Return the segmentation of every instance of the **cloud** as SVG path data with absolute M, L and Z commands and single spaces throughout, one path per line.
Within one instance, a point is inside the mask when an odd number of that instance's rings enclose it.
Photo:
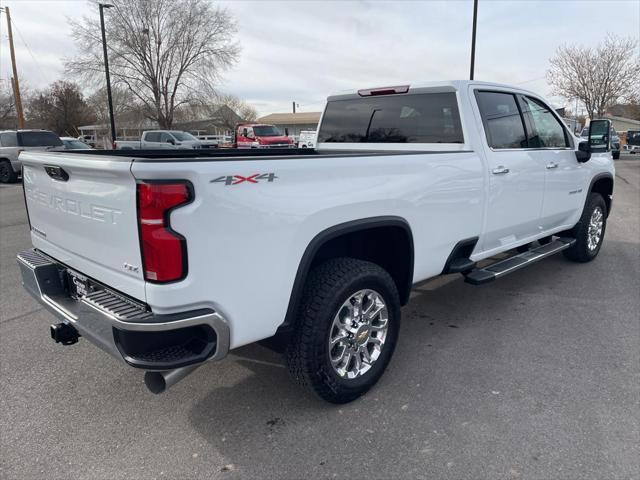
M 472 0 L 454 1 L 224 1 L 216 3 L 230 10 L 238 21 L 242 53 L 236 66 L 225 74 L 221 89 L 247 99 L 263 114 L 279 111 L 290 111 L 292 101 L 299 103 L 303 111 L 320 110 L 327 95 L 341 90 L 433 80 L 467 78 L 469 73 Z M 549 91 L 544 75 L 549 59 L 560 44 L 568 42 L 595 45 L 612 29 L 619 35 L 638 36 L 639 3 L 635 1 L 480 1 L 479 8 L 475 78 L 514 84 L 548 95 Z M 83 1 L 8 0 L 2 4 L 10 6 L 13 18 L 33 54 L 33 58 L 20 39 L 15 38 L 21 77 L 33 88 L 39 88 L 63 76 L 62 58 L 83 53 L 70 39 L 66 17 L 78 17 L 94 11 L 95 7 Z M 3 24 L 0 52 L 0 76 L 6 79 L 11 74 Z M 563 100 L 553 98 L 559 105 Z

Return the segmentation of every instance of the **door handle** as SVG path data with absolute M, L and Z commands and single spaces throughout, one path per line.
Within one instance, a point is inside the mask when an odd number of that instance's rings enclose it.
M 496 175 L 500 175 L 509 173 L 510 170 L 507 168 L 503 166 L 499 166 L 499 167 L 493 169 L 492 172 L 492 173 Z
M 554 162 L 551 162 L 546 165 L 547 170 L 548 169 L 554 169 L 558 167 L 559 166 L 558 164 Z

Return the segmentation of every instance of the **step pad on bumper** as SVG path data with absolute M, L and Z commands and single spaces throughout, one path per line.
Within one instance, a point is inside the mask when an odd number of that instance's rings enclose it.
M 572 246 L 577 241 L 573 238 L 567 238 L 561 237 L 549 243 L 486 266 L 481 268 L 474 269 L 465 276 L 465 282 L 475 285 L 479 285 L 487 283 L 555 254 Z
M 144 306 L 136 304 L 119 296 L 113 292 L 106 290 L 102 290 L 90 293 L 83 297 L 84 301 L 104 311 L 113 315 L 122 320 L 134 320 L 139 321 L 148 319 L 152 317 L 152 313 L 147 310 Z

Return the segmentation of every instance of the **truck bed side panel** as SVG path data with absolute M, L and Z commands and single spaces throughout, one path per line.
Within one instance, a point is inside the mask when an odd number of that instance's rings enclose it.
M 374 156 L 353 156 L 283 160 L 224 161 L 134 162 L 132 172 L 138 180 L 186 178 L 194 184 L 195 202 L 171 213 L 171 226 L 187 238 L 189 275 L 185 280 L 169 286 L 146 284 L 147 301 L 158 313 L 170 313 L 188 308 L 212 307 L 229 319 L 231 326 L 231 347 L 237 347 L 272 335 L 284 319 L 298 265 L 308 244 L 318 233 L 340 223 L 377 216 L 397 216 L 406 219 L 411 226 L 415 248 L 414 282 L 440 274 L 450 251 L 459 240 L 480 235 L 483 203 L 483 175 L 481 159 L 473 152 Z

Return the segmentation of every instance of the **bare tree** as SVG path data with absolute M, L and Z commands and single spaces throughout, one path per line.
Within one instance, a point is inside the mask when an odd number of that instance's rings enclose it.
M 157 122 L 161 128 L 171 128 L 177 110 L 198 96 L 199 86 L 203 84 L 215 84 L 222 72 L 235 63 L 240 49 L 234 39 L 237 28 L 233 19 L 226 9 L 213 6 L 208 0 L 111 0 L 115 8 L 107 11 L 105 19 L 110 71 L 114 84 L 127 89 L 141 104 L 147 117 Z M 80 21 L 70 21 L 73 37 L 83 52 L 82 56 L 69 59 L 65 65 L 68 72 L 89 81 L 102 82 L 104 75 L 103 57 L 99 21 L 96 17 L 85 17 Z
M 568 99 L 576 98 L 584 103 L 590 119 L 604 114 L 607 107 L 621 99 L 628 99 L 640 90 L 640 64 L 636 50 L 639 44 L 632 38 L 620 38 L 609 34 L 602 43 L 595 48 L 591 48 L 579 45 L 564 45 L 558 48 L 555 55 L 550 61 L 550 67 L 547 73 L 547 78 L 555 93 Z
M 218 125 L 228 130 L 234 130 L 236 123 L 243 121 L 251 122 L 256 120 L 258 115 L 256 109 L 246 102 L 234 95 L 212 93 L 211 98 L 202 98 L 197 101 L 191 103 L 180 112 L 182 118 L 211 119 L 215 119 Z
M 216 111 L 221 120 L 222 124 L 229 130 L 234 130 L 236 124 L 238 120 L 250 122 L 257 120 L 257 112 L 255 108 L 239 98 L 233 95 L 220 95 L 215 98 L 212 106 Z
M 95 117 L 89 108 L 77 84 L 64 81 L 54 82 L 47 90 L 37 92 L 28 99 L 27 106 L 27 119 L 29 126 L 50 129 L 61 135 L 77 136 L 79 126 L 95 121 Z
M 13 92 L 11 90 L 10 86 L 7 85 L 8 82 L 0 81 L 0 122 L 4 123 L 11 118 L 15 117 L 15 104 Z
M 16 129 L 18 125 L 16 108 L 15 107 L 15 98 L 12 84 L 10 79 L 0 79 L 0 128 Z M 19 81 L 21 88 L 22 96 L 26 98 L 30 93 L 27 83 L 22 77 Z
M 124 88 L 113 87 L 112 90 L 112 95 L 114 111 L 114 115 L 116 122 L 124 122 L 135 125 L 142 124 L 146 118 L 143 109 L 129 90 Z M 88 98 L 87 101 L 96 117 L 98 123 L 107 124 L 109 121 L 109 114 L 106 87 L 102 87 L 93 92 Z

